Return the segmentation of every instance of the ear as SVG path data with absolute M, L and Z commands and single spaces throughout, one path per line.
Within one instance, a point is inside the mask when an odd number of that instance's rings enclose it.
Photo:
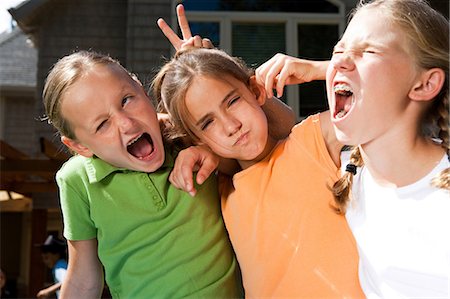
M 65 136 L 62 136 L 61 138 L 61 142 L 67 146 L 68 148 L 82 156 L 87 157 L 92 157 L 94 154 L 86 147 L 80 143 L 76 141 Z
M 260 106 L 263 106 L 267 98 L 266 92 L 263 86 L 257 83 L 256 81 L 256 77 L 254 75 L 250 77 L 249 82 L 250 90 L 255 94 L 256 98 L 257 101 Z
M 442 89 L 445 79 L 445 73 L 442 69 L 438 68 L 433 68 L 423 72 L 418 79 L 418 80 L 413 86 L 409 93 L 409 97 L 413 100 L 418 101 L 429 101 L 434 99 Z

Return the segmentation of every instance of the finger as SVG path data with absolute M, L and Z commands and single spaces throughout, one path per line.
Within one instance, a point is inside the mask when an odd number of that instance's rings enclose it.
M 288 79 L 289 75 L 287 70 L 283 69 L 282 69 L 280 73 L 277 77 L 276 87 L 275 88 L 277 93 L 277 97 L 280 98 L 281 98 L 283 94 L 284 88 L 286 85 L 286 80 Z
M 272 58 L 268 60 L 268 61 L 264 63 L 255 70 L 255 73 L 257 81 L 259 84 L 263 85 L 265 84 L 265 80 L 267 73 L 267 71 L 273 63 L 272 60 L 274 59 Z
M 176 176 L 175 171 L 172 171 L 169 176 L 169 181 L 175 188 L 180 189 L 181 185 L 179 183 L 177 179 L 177 174 Z
M 270 73 L 270 72 L 273 67 L 273 66 L 277 61 L 277 54 L 270 59 L 262 65 L 261 66 L 257 68 L 255 72 L 257 81 L 259 84 L 263 85 L 266 90 L 267 96 L 268 98 L 273 96 L 273 78 L 271 78 Z
M 195 35 L 197 36 L 194 36 L 194 47 L 198 48 L 202 48 L 202 40 L 200 36 L 199 35 Z
M 263 69 L 264 65 L 262 65 L 255 70 L 255 74 L 256 82 L 261 85 L 264 85 Z
M 206 179 L 214 172 L 217 167 L 217 163 L 213 162 L 215 161 L 205 160 L 207 161 L 204 161 L 199 170 L 197 174 L 196 180 L 199 185 L 203 184 Z
M 183 183 L 183 189 L 187 191 L 187 192 L 191 192 L 194 190 L 195 190 L 193 182 L 193 165 L 186 165 L 181 168 L 181 175 Z
M 192 37 L 182 42 L 181 49 L 187 48 L 194 47 L 194 37 Z
M 203 38 L 202 41 L 202 47 L 205 48 L 209 49 L 213 49 L 214 47 L 213 43 L 207 38 Z
M 278 74 L 278 72 L 279 68 L 278 63 L 276 63 L 272 65 L 271 64 L 270 69 L 269 68 L 266 72 L 264 80 L 264 84 L 268 97 L 272 97 L 273 95 L 273 89 L 275 88 L 274 85 L 276 84 L 275 79 Z
M 274 63 L 269 71 L 267 76 L 266 81 L 269 81 L 270 87 L 271 93 L 273 96 L 273 89 L 275 89 L 277 93 L 277 97 L 281 97 L 283 94 L 284 85 L 284 81 L 279 82 L 284 78 L 280 78 L 281 71 L 282 72 L 285 68 L 285 61 L 284 56 L 278 56 L 278 59 Z
M 182 36 L 184 40 L 191 38 L 192 36 L 188 21 L 185 14 L 184 6 L 181 4 L 179 4 L 176 9 L 177 11 L 178 24 L 179 24 L 181 30 Z
M 178 36 L 162 18 L 159 18 L 157 22 L 158 26 L 163 33 L 173 46 L 176 50 L 179 50 L 180 49 L 183 42 Z

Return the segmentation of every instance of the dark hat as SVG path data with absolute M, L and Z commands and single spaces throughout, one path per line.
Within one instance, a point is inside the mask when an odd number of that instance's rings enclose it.
M 49 252 L 52 253 L 58 253 L 62 254 L 65 252 L 66 248 L 66 242 L 52 235 L 49 235 L 46 239 L 44 243 L 40 246 L 43 253 Z

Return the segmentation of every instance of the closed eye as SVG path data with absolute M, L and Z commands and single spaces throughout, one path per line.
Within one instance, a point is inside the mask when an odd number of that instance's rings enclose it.
M 97 132 L 101 130 L 106 127 L 107 121 L 109 120 L 105 119 L 107 120 L 104 120 L 97 126 L 96 131 Z
M 240 100 L 242 98 L 239 96 L 236 97 L 231 99 L 228 103 L 228 107 L 232 106 L 234 104 Z
M 205 120 L 203 123 L 202 121 L 201 127 L 200 127 L 202 131 L 206 130 L 210 125 L 213 122 L 212 119 L 209 119 Z

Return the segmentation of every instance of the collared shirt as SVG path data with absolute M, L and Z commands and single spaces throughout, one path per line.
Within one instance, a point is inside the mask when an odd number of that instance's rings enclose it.
M 73 157 L 62 167 L 57 176 L 64 219 L 64 236 L 69 240 L 81 240 L 98 239 L 98 255 L 105 269 L 105 279 L 114 298 L 178 298 L 182 297 L 209 298 L 227 298 L 239 296 L 235 272 L 237 265 L 222 221 L 215 177 L 209 178 L 203 185 L 198 187 L 198 193 L 194 198 L 172 186 L 167 179 L 174 164 L 171 155 L 166 153 L 166 160 L 161 168 L 153 173 L 146 173 L 117 168 L 97 158 Z

